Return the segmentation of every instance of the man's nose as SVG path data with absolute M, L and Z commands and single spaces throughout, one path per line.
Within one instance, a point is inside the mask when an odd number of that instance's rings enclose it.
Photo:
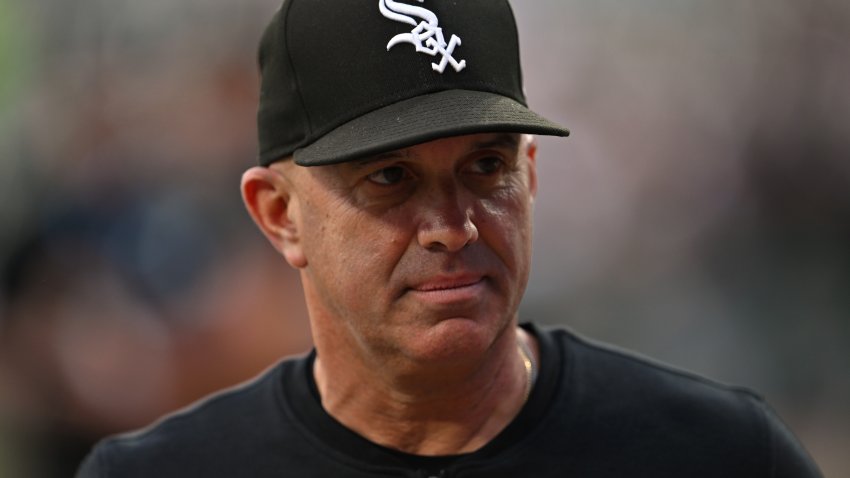
M 439 193 L 429 195 L 423 206 L 424 210 L 420 218 L 417 236 L 420 245 L 428 250 L 439 251 L 455 252 L 478 240 L 479 232 L 475 222 L 473 203 L 471 199 L 465 201 L 455 188 L 443 188 Z

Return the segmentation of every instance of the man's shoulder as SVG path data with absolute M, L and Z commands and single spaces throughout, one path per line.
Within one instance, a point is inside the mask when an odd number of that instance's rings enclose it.
M 198 464 L 220 462 L 221 456 L 250 456 L 257 442 L 268 441 L 269 437 L 259 437 L 269 431 L 286 429 L 286 418 L 280 402 L 280 391 L 283 372 L 293 361 L 283 361 L 249 382 L 218 392 L 188 407 L 165 416 L 146 428 L 108 438 L 100 442 L 85 460 L 79 472 L 78 477 L 123 476 L 178 476 L 182 473 L 194 473 Z M 267 426 L 272 421 L 281 421 L 276 428 Z M 163 468 L 167 463 L 168 471 Z
M 735 420 L 740 428 L 742 421 L 756 427 L 763 418 L 764 399 L 750 388 L 725 383 L 642 355 L 613 345 L 586 338 L 566 329 L 560 329 L 549 332 L 564 345 L 567 375 L 586 392 L 582 399 L 592 400 L 599 405 L 595 409 L 602 413 L 638 413 L 648 419 L 671 418 L 676 415 L 693 420 Z M 612 400 L 617 406 L 605 407 L 606 398 Z
M 793 435 L 760 395 L 747 388 L 720 382 L 611 345 L 588 339 L 566 329 L 551 329 L 543 332 L 561 347 L 563 364 L 562 396 L 573 430 L 581 430 L 583 446 L 607 450 L 614 446 L 625 456 L 644 462 L 656 453 L 660 454 L 659 462 L 673 469 L 686 469 L 697 464 L 705 471 L 735 463 L 735 469 L 756 471 L 774 468 L 794 472 L 776 476 L 819 476 L 816 467 Z

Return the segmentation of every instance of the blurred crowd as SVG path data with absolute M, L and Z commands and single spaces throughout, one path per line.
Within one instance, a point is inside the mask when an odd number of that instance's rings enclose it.
M 265 243 L 242 208 L 238 187 L 240 172 L 256 162 L 254 115 L 257 102 L 255 44 L 275 2 L 126 2 L 112 1 L 48 1 L 1 3 L 2 49 L 27 48 L 4 56 L 0 76 L 17 75 L 0 91 L 3 153 L 0 168 L 2 228 L 0 255 L 3 270 L 0 330 L 0 476 L 69 476 L 93 441 L 105 435 L 141 426 L 212 391 L 244 381 L 287 354 L 305 352 L 311 345 L 297 276 Z
M 521 317 L 564 326 L 723 380 L 748 385 L 765 394 L 803 440 L 829 477 L 850 474 L 850 373 L 850 149 L 850 5 L 839 0 L 647 0 L 625 4 L 612 0 L 513 0 L 520 29 L 526 88 L 532 108 L 572 128 L 569 140 L 541 139 L 534 269 Z M 310 338 L 298 277 L 263 240 L 242 208 L 238 187 L 240 172 L 255 163 L 256 42 L 280 0 L 0 0 L 0 477 L 68 477 L 90 445 L 104 435 L 139 427 L 212 391 L 244 381 L 286 355 L 308 351 Z

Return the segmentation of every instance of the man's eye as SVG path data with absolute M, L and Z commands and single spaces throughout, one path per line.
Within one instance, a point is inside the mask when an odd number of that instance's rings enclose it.
M 402 181 L 407 175 L 406 169 L 400 166 L 388 166 L 390 167 L 383 168 L 375 172 L 368 175 L 367 178 L 371 181 L 380 185 L 393 185 Z
M 496 156 L 488 156 L 476 160 L 470 165 L 471 173 L 489 175 L 499 171 L 503 165 L 502 159 Z

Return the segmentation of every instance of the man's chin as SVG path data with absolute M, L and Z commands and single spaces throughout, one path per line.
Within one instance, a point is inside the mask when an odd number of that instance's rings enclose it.
M 417 362 L 438 364 L 456 362 L 460 360 L 467 360 L 486 354 L 511 322 L 505 323 L 505 319 L 492 316 L 459 316 L 441 319 L 431 324 L 418 333 L 409 335 L 402 340 L 407 343 L 408 354 Z

